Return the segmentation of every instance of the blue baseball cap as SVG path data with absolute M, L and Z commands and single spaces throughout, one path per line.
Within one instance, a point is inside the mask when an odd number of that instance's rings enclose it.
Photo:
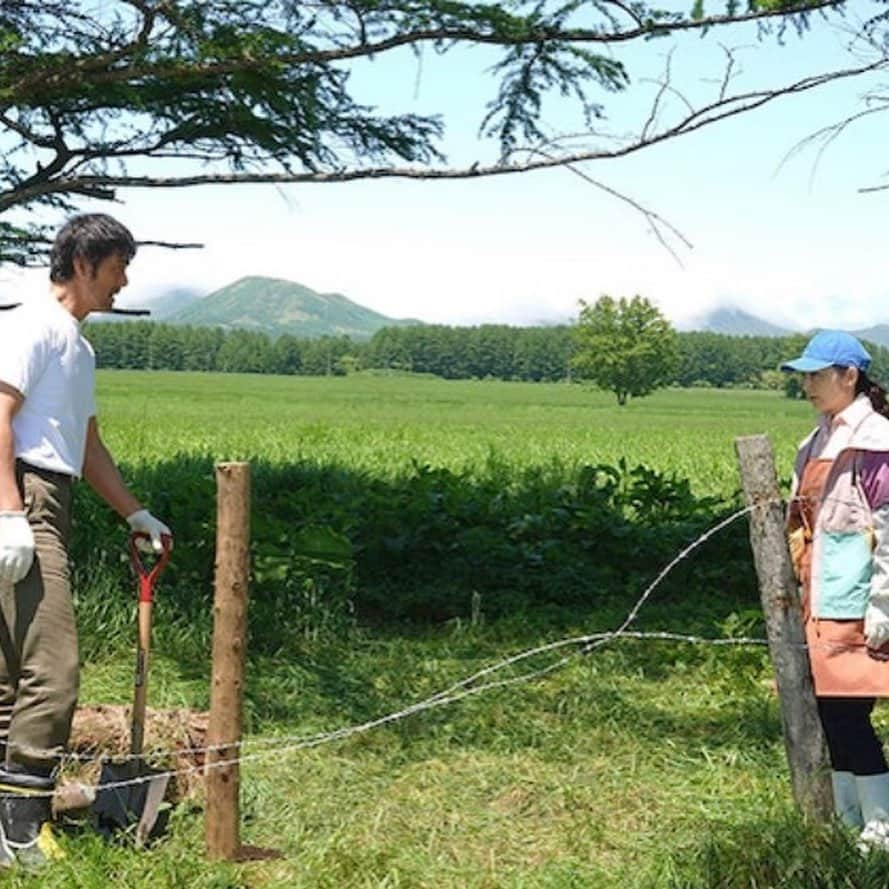
M 815 372 L 830 366 L 853 367 L 865 372 L 871 363 L 871 356 L 854 336 L 844 331 L 824 330 L 812 337 L 799 358 L 787 362 L 781 365 L 781 371 Z

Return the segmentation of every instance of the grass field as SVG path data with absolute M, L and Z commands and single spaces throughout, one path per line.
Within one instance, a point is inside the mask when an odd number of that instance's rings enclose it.
M 269 377 L 246 375 L 200 375 L 107 371 L 99 374 L 99 402 L 104 435 L 118 456 L 129 462 L 164 458 L 175 452 L 208 453 L 219 459 L 261 458 L 285 462 L 303 458 L 369 469 L 382 475 L 396 472 L 412 460 L 448 467 L 481 466 L 492 452 L 517 465 L 544 464 L 554 459 L 569 462 L 614 462 L 620 457 L 688 477 L 700 493 L 730 493 L 739 486 L 732 441 L 736 435 L 767 433 L 772 437 L 781 474 L 789 473 L 793 450 L 812 422 L 811 407 L 773 392 L 726 390 L 664 390 L 619 409 L 612 395 L 576 385 L 459 381 L 446 381 L 434 378 L 360 375 L 335 378 Z
M 501 887 L 559 889 L 570 887 L 877 887 L 889 882 L 889 865 L 879 856 L 861 860 L 842 831 L 804 824 L 793 812 L 769 667 L 762 647 L 719 648 L 652 641 L 622 641 L 583 656 L 572 646 L 497 673 L 494 678 L 545 668 L 569 653 L 566 665 L 535 681 L 508 685 L 332 743 L 300 750 L 300 739 L 393 713 L 517 652 L 549 642 L 616 627 L 642 590 L 637 588 L 585 607 L 536 609 L 488 620 L 483 612 L 434 624 L 360 626 L 249 656 L 245 704 L 250 736 L 242 772 L 242 840 L 282 851 L 279 861 L 234 865 L 204 860 L 200 801 L 176 809 L 169 837 L 149 852 L 107 847 L 88 833 L 62 838 L 69 856 L 36 881 L 13 876 L 10 885 L 234 887 Z M 99 379 L 100 418 L 105 437 L 130 472 L 176 453 L 287 464 L 297 460 L 348 468 L 386 479 L 413 463 L 481 472 L 492 457 L 518 469 L 556 463 L 639 462 L 689 479 L 695 493 L 731 499 L 738 486 L 732 442 L 735 435 L 768 432 L 776 445 L 780 475 L 788 475 L 793 448 L 813 420 L 808 406 L 762 392 L 666 391 L 619 409 L 609 396 L 575 387 L 365 376 L 319 379 L 106 372 Z M 763 635 L 753 594 L 722 596 L 689 589 L 665 598 L 655 595 L 640 615 L 640 627 L 710 635 Z M 206 634 L 186 623 L 158 633 L 149 695 L 153 706 L 205 708 L 208 698 Z M 118 637 L 130 631 L 114 619 L 98 631 L 95 600 L 117 595 L 99 575 L 93 595 L 83 594 L 91 638 L 84 639 L 83 704 L 123 702 L 128 698 L 132 663 Z M 177 618 L 161 600 L 157 622 Z M 663 566 L 643 565 L 649 579 Z M 179 535 L 177 550 L 191 543 Z

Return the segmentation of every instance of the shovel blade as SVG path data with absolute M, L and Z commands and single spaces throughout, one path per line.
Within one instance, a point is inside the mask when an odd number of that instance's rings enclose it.
M 166 820 L 160 808 L 169 779 L 167 775 L 150 770 L 138 759 L 119 764 L 103 763 L 95 801 L 92 807 L 99 832 L 109 840 L 121 832 L 132 834 L 137 846 L 143 846 L 163 832 Z

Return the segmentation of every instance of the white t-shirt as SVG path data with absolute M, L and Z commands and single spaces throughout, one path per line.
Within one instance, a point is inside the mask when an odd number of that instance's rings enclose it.
M 95 413 L 95 359 L 92 347 L 82 335 L 78 321 L 51 296 L 34 297 L 18 308 L 0 313 L 0 380 L 17 389 L 24 397 L 24 402 L 13 419 L 15 456 L 34 466 L 78 477 L 82 474 L 88 421 Z

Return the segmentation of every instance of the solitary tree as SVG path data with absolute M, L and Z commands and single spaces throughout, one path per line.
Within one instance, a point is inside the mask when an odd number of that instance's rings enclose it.
M 755 108 L 786 94 L 808 90 L 835 76 L 851 76 L 884 64 L 885 58 L 766 90 L 732 93 L 730 58 L 724 79 L 708 100 L 696 105 L 683 96 L 667 115 L 661 104 L 679 91 L 665 79 L 649 114 L 632 137 L 617 138 L 603 129 L 603 98 L 626 87 L 630 77 L 618 55 L 620 48 L 671 33 L 710 31 L 746 21 L 764 28 L 807 27 L 807 15 L 841 6 L 842 0 L 724 0 L 724 11 L 690 0 L 687 14 L 666 10 L 642 0 L 516 0 L 507 4 L 453 0 L 135 0 L 1 0 L 0 5 L 0 260 L 26 264 L 42 257 L 46 244 L 46 209 L 69 211 L 82 196 L 115 201 L 121 188 L 169 188 L 215 183 L 264 182 L 320 183 L 384 177 L 449 178 L 503 174 L 628 154 Z M 440 58 L 459 46 L 487 47 L 500 55 L 493 66 L 492 91 L 479 131 L 499 142 L 499 158 L 450 168 L 440 150 L 445 122 L 437 115 L 382 114 L 354 97 L 349 66 L 406 48 Z M 574 98 L 580 119 L 574 135 L 554 138 L 542 121 L 544 99 L 556 94 Z
M 598 387 L 615 392 L 619 405 L 625 405 L 629 397 L 642 397 L 672 381 L 678 362 L 678 338 L 670 323 L 652 303 L 638 295 L 629 300 L 622 296 L 618 301 L 604 294 L 593 306 L 581 301 L 581 309 L 575 330 L 575 353 L 571 364 L 579 378 L 592 380 Z

